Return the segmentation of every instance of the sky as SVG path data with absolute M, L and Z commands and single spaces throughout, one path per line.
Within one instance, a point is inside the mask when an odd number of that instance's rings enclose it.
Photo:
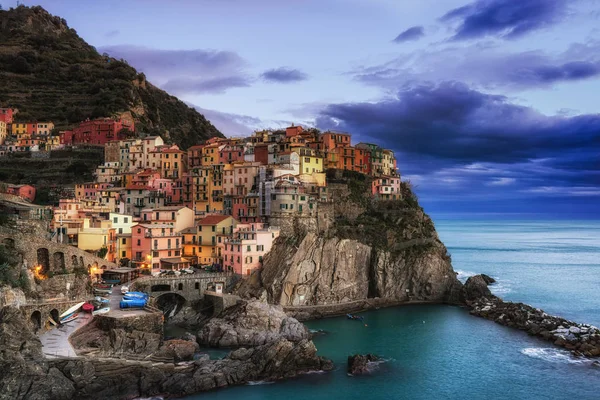
M 435 215 L 459 215 L 507 218 L 600 218 L 600 0 L 242 0 L 114 1 L 24 0 L 24 5 L 39 5 L 64 18 L 88 43 L 144 72 L 150 81 L 203 112 L 225 135 L 245 136 L 256 129 L 285 127 L 292 123 L 350 132 L 354 143 L 370 141 L 395 150 L 402 179 L 411 181 L 425 210 Z M 5 9 L 17 2 L 0 0 Z

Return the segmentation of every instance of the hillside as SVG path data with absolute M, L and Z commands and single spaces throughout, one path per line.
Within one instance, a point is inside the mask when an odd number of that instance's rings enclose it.
M 84 119 L 117 115 L 129 111 L 136 120 L 138 133 L 162 134 L 166 131 L 173 142 L 185 148 L 211 137 L 222 135 L 205 117 L 176 98 L 147 82 L 143 73 L 139 73 L 124 60 L 119 60 L 100 54 L 80 37 L 74 29 L 69 28 L 65 19 L 51 15 L 41 7 L 20 7 L 0 12 L 0 106 L 18 108 L 19 112 L 16 116 L 16 121 L 51 120 L 61 130 Z

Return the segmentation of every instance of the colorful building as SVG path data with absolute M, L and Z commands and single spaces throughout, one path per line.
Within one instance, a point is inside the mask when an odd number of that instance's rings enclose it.
M 185 237 L 184 249 L 183 250 L 184 257 L 196 257 L 197 263 L 202 265 L 217 264 L 222 265 L 222 255 L 218 244 L 223 244 L 224 236 L 231 235 L 238 222 L 232 216 L 226 215 L 208 215 L 199 221 L 196 226 L 187 229 L 182 232 Z
M 162 224 L 137 224 L 132 227 L 132 244 L 131 248 L 132 262 L 136 267 L 149 270 L 154 275 L 158 274 L 162 268 L 161 264 L 161 260 L 165 259 L 180 258 L 182 249 L 183 236 L 175 231 L 174 224 Z M 169 269 L 179 269 L 185 262 L 174 267 L 170 263 L 168 264 Z
M 274 241 L 279 235 L 279 230 L 275 228 L 268 228 L 261 224 L 239 224 L 234 230 L 230 238 L 225 239 L 222 248 L 224 270 L 245 276 L 250 275 L 252 272 L 261 268 L 264 256 L 271 250 Z

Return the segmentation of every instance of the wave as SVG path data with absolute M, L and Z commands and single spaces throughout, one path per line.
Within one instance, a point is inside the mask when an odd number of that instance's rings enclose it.
M 467 271 L 463 270 L 455 269 L 455 271 L 457 275 L 457 279 L 458 279 L 463 283 L 465 283 L 468 278 L 472 276 L 477 275 L 477 273 L 471 271 Z
M 554 363 L 571 364 L 589 364 L 593 361 L 584 357 L 578 358 L 574 357 L 569 351 L 551 348 L 525 348 L 521 350 L 521 353 L 530 357 L 535 358 Z
M 276 383 L 273 381 L 250 381 L 246 384 L 250 386 L 261 385 L 268 385 Z
M 498 281 L 497 279 L 496 283 L 492 284 L 488 286 L 491 292 L 495 295 L 501 296 L 509 293 L 512 292 L 512 289 L 510 281 Z

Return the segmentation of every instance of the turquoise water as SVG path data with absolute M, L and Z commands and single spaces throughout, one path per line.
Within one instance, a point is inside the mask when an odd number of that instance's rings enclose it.
M 311 329 L 323 329 L 329 333 L 314 339 L 321 355 L 331 358 L 336 364 L 336 370 L 326 374 L 312 374 L 297 379 L 271 384 L 249 385 L 200 394 L 189 399 L 232 399 L 241 397 L 247 400 L 262 399 L 429 399 L 600 399 L 600 368 L 593 367 L 589 360 L 574 359 L 568 353 L 527 335 L 472 316 L 462 309 L 448 306 L 406 306 L 363 313 L 367 326 L 341 318 L 312 321 L 307 324 Z M 450 249 L 455 270 L 459 271 L 461 280 L 473 273 L 487 273 L 499 280 L 493 291 L 508 300 L 522 301 L 574 320 L 600 325 L 600 222 L 481 222 L 438 221 L 436 225 L 441 238 Z M 375 353 L 386 359 L 374 375 L 350 378 L 345 371 L 346 356 L 355 353 Z

